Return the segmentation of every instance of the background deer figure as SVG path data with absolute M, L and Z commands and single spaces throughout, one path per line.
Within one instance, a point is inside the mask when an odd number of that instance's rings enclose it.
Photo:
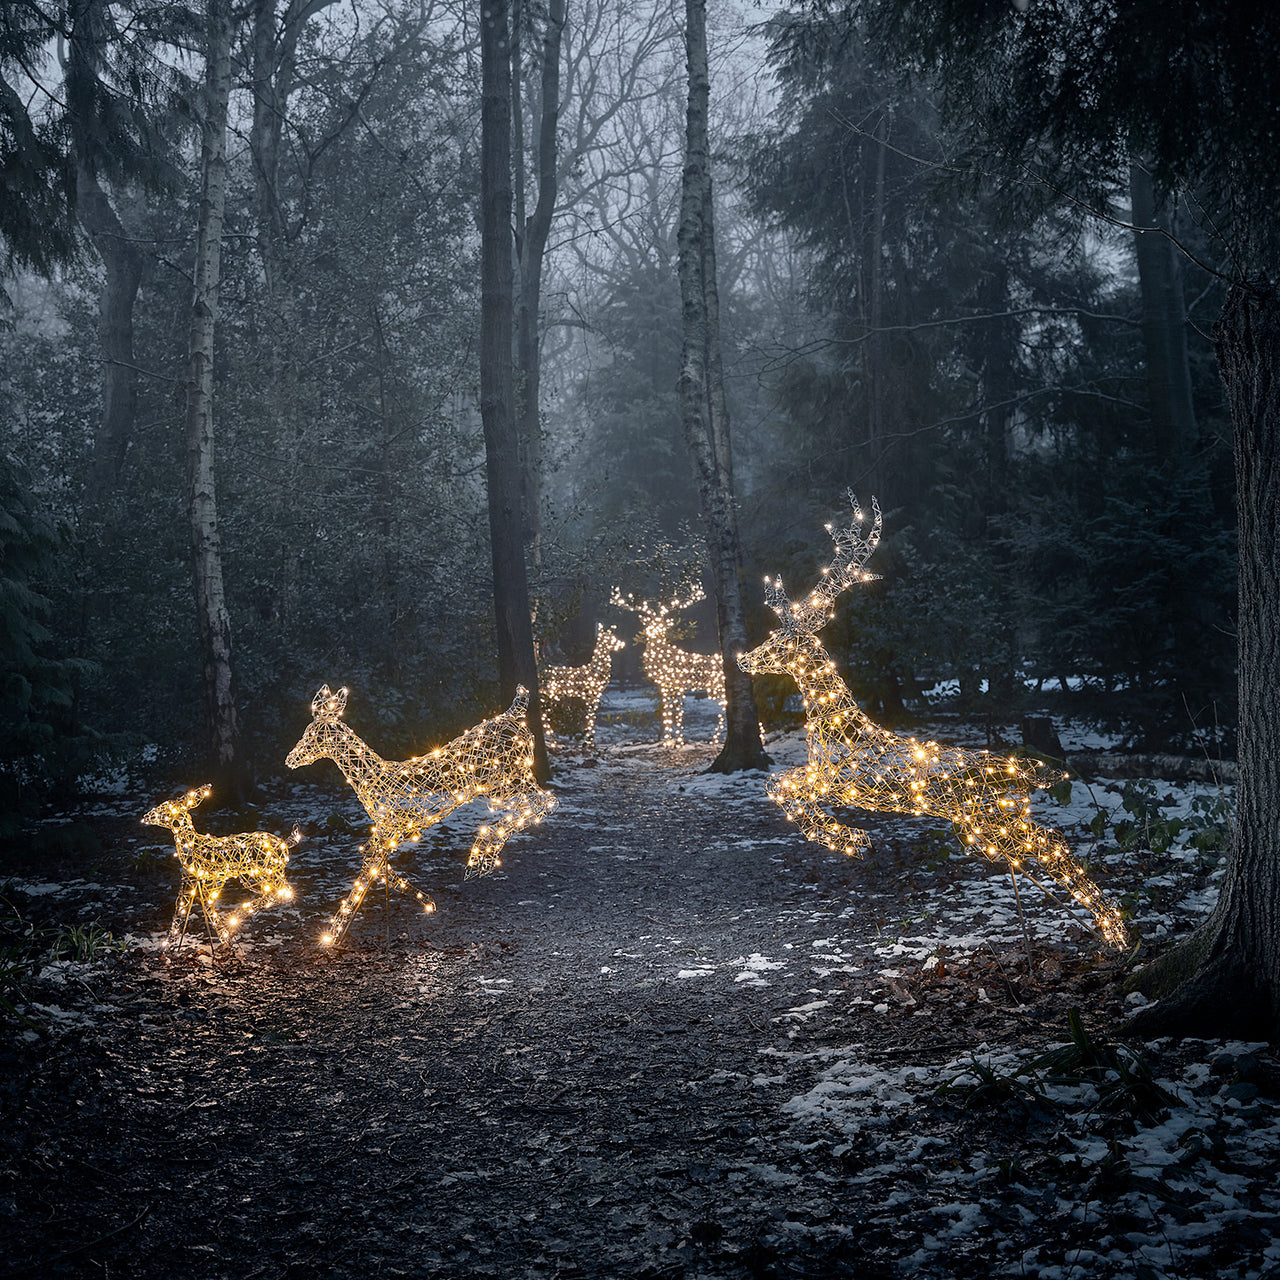
M 676 598 L 668 605 L 655 605 L 647 601 L 637 603 L 632 595 L 623 596 L 615 587 L 611 597 L 613 605 L 640 615 L 645 643 L 642 668 L 647 678 L 657 685 L 660 693 L 664 744 L 683 743 L 683 700 L 686 692 L 701 690 L 720 703 L 721 710 L 713 741 L 718 739 L 723 728 L 726 696 L 722 655 L 691 653 L 671 643 L 667 635 L 673 623 L 672 614 L 706 598 L 701 588 L 696 586 L 685 599 Z
M 291 900 L 294 893 L 284 878 L 290 848 L 302 838 L 296 829 L 289 840 L 265 831 L 218 836 L 195 832 L 190 811 L 213 793 L 209 785 L 192 790 L 179 800 L 165 801 L 148 811 L 141 820 L 145 824 L 167 827 L 174 835 L 175 853 L 183 870 L 174 916 L 164 946 L 165 951 L 181 943 L 193 905 L 199 902 L 210 939 L 229 944 L 234 931 L 251 915 L 270 902 Z M 227 881 L 234 878 L 257 889 L 258 895 L 235 908 L 224 922 L 216 904 Z
M 343 688 L 333 693 L 324 685 L 311 704 L 313 721 L 285 761 L 293 769 L 327 757 L 335 760 L 369 816 L 372 826 L 361 870 L 320 941 L 327 946 L 339 943 L 370 887 L 379 882 L 416 895 L 430 913 L 435 904 L 390 868 L 390 857 L 402 843 L 418 841 L 421 834 L 461 806 L 475 799 L 486 799 L 491 812 L 502 815 L 495 824 L 481 826 L 469 853 L 468 875 L 488 872 L 500 865 L 499 852 L 509 836 L 531 822 L 537 823 L 556 806 L 552 795 L 538 786 L 532 774 L 533 741 L 525 720 L 529 693 L 521 686 L 509 710 L 477 725 L 432 753 L 400 762 L 384 761 L 342 721 L 349 690 Z
M 865 515 L 851 494 L 854 522 L 835 534 L 835 558 L 806 599 L 790 602 L 780 581 L 765 580 L 765 600 L 779 617 L 779 629 L 763 644 L 737 659 L 744 672 L 790 674 L 805 699 L 808 763 L 775 776 L 767 791 L 808 839 L 859 857 L 871 843 L 865 831 L 841 825 L 828 811 L 834 805 L 939 818 L 950 822 L 966 850 L 1006 864 L 1038 884 L 1037 873 L 1055 881 L 1092 915 L 1095 928 L 1108 945 L 1120 949 L 1129 942 L 1120 910 L 1090 879 L 1059 832 L 1030 821 L 1030 790 L 1051 781 L 1040 762 L 902 738 L 874 724 L 857 706 L 816 634 L 832 616 L 833 601 L 849 586 L 876 578 L 862 569 L 881 538 L 881 513 L 874 499 L 872 529 L 862 532 Z
M 613 653 L 625 648 L 625 642 L 618 638 L 614 629 L 597 622 L 595 644 L 591 659 L 583 666 L 576 667 L 558 666 L 547 667 L 541 676 L 541 693 L 546 704 L 573 698 L 580 698 L 586 705 L 584 743 L 590 745 L 594 740 L 595 720 L 603 692 L 610 679 Z

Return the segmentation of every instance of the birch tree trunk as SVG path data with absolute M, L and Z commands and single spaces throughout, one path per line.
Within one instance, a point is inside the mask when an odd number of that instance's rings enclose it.
M 524 499 L 515 403 L 515 383 L 513 363 L 514 280 L 512 226 L 511 135 L 512 91 L 510 17 L 507 0 L 481 0 L 482 124 L 481 153 L 481 269 L 480 402 L 485 445 L 496 632 L 500 686 L 503 701 L 509 704 L 519 683 L 530 689 L 529 724 L 535 740 L 535 775 L 545 781 L 550 772 L 542 726 L 524 550 Z
M 211 776 L 237 793 L 241 788 L 237 772 L 237 728 L 232 662 L 231 630 L 224 587 L 215 485 L 213 368 L 226 185 L 226 127 L 231 78 L 231 21 L 229 0 L 208 0 L 204 113 L 201 125 L 201 184 L 186 382 L 188 498 L 205 714 L 205 744 Z
M 1134 976 L 1131 986 L 1161 1000 L 1134 1020 L 1141 1034 L 1280 1036 L 1280 377 L 1280 289 L 1271 281 L 1236 283 L 1232 288 L 1215 332 L 1216 351 L 1234 428 L 1238 523 L 1239 718 L 1237 811 L 1227 871 L 1214 913 L 1193 935 Z
M 685 158 L 678 239 L 678 269 L 682 302 L 682 360 L 678 387 L 683 427 L 697 482 L 710 567 L 714 583 L 721 653 L 726 685 L 726 740 L 711 769 L 722 773 L 767 766 L 768 760 L 762 745 L 751 679 L 738 667 L 737 656 L 749 648 L 743 610 L 728 412 L 725 398 L 719 334 L 719 301 L 716 280 L 713 204 L 708 134 L 709 88 L 705 0 L 686 0 L 686 52 L 688 79 Z

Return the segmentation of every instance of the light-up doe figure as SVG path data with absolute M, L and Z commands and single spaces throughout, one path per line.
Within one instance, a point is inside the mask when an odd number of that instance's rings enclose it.
M 509 836 L 529 823 L 537 823 L 556 806 L 554 796 L 538 786 L 533 776 L 533 739 L 525 721 L 529 693 L 521 686 L 508 710 L 477 725 L 431 753 L 401 762 L 384 761 L 343 722 L 348 689 L 331 692 L 326 684 L 310 704 L 314 719 L 285 761 L 293 769 L 327 757 L 336 761 L 369 817 L 372 825 L 361 870 L 321 940 L 326 947 L 338 944 L 371 886 L 381 882 L 417 896 L 429 914 L 435 904 L 390 868 L 390 856 L 404 843 L 417 841 L 422 833 L 468 802 L 484 798 L 492 812 L 503 814 L 495 824 L 481 826 L 469 853 L 468 874 L 482 874 L 500 866 L 499 853 Z
M 828 810 L 834 805 L 939 818 L 949 822 L 966 849 L 1025 874 L 1035 883 L 1037 870 L 1060 885 L 1092 915 L 1096 930 L 1110 947 L 1123 948 L 1129 942 L 1120 910 L 1088 876 L 1058 831 L 1035 824 L 1030 817 L 1029 791 L 1049 781 L 1040 762 L 902 738 L 872 723 L 856 704 L 816 634 L 831 619 L 834 600 L 849 586 L 877 578 L 862 568 L 879 543 L 882 516 L 874 499 L 871 531 L 862 531 L 865 515 L 851 495 L 854 523 L 834 534 L 836 556 L 813 591 L 802 601 L 790 602 L 780 580 L 765 579 L 765 601 L 779 617 L 780 626 L 765 643 L 737 659 L 744 672 L 790 674 L 802 693 L 807 719 L 808 763 L 771 778 L 767 791 L 810 840 L 859 857 L 871 844 L 865 831 L 840 824 Z
M 647 678 L 657 685 L 660 693 L 664 744 L 683 743 L 684 694 L 703 689 L 710 698 L 720 703 L 721 710 L 713 741 L 718 739 L 723 728 L 726 697 L 723 660 L 720 654 L 703 654 L 691 653 L 671 643 L 668 637 L 675 612 L 689 607 L 705 598 L 702 588 L 694 587 L 687 598 L 674 598 L 669 605 L 655 605 L 647 601 L 637 603 L 633 595 L 623 596 L 616 587 L 610 599 L 615 606 L 639 614 L 646 643 L 641 666 Z
M 212 947 L 215 939 L 228 945 L 235 930 L 250 916 L 269 903 L 292 900 L 293 892 L 284 877 L 290 848 L 302 838 L 296 829 L 289 840 L 265 831 L 218 836 L 195 832 L 190 811 L 213 793 L 209 785 L 191 790 L 179 800 L 165 801 L 145 813 L 141 823 L 169 828 L 175 839 L 175 854 L 183 870 L 175 911 L 164 947 L 166 951 L 182 942 L 193 905 L 199 902 Z M 224 920 L 216 905 L 223 889 L 230 878 L 257 888 L 257 896 L 243 903 Z
M 625 648 L 625 642 L 618 638 L 614 629 L 597 622 L 595 645 L 590 662 L 580 667 L 548 666 L 541 675 L 540 684 L 544 705 L 572 698 L 582 699 L 586 708 L 584 743 L 590 745 L 594 740 L 595 723 L 600 701 L 611 676 L 612 653 Z

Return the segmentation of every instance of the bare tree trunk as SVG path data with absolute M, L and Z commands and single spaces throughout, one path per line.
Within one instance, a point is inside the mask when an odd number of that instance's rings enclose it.
M 719 301 L 716 280 L 712 187 L 708 135 L 709 89 L 705 0 L 686 0 L 686 46 L 688 81 L 685 158 L 678 243 L 682 312 L 682 358 L 679 389 L 683 425 L 697 480 L 709 560 L 715 587 L 720 644 L 726 687 L 726 742 L 711 768 L 722 773 L 767 766 L 768 760 L 760 738 L 758 714 L 750 678 L 739 668 L 736 656 L 749 648 L 742 605 L 739 548 L 735 508 L 728 413 L 725 399 L 719 335 Z
M 116 495 L 124 459 L 133 435 L 138 401 L 138 380 L 133 341 L 133 313 L 144 270 L 144 258 L 97 179 L 82 163 L 77 174 L 77 214 L 103 264 L 105 275 L 100 306 L 100 338 L 102 358 L 102 416 L 93 443 L 88 489 L 92 505 L 101 509 Z
M 231 27 L 229 0 L 208 0 L 204 114 L 201 126 L 201 187 L 186 385 L 186 405 L 189 509 L 205 710 L 206 746 L 210 771 L 216 781 L 240 791 L 240 779 L 236 776 L 237 725 L 233 683 L 231 630 L 224 588 L 215 483 L 213 398 L 214 341 L 219 302 L 220 263 L 226 189 L 226 126 L 231 77 L 230 47 Z
M 540 519 L 542 464 L 542 442 L 540 412 L 540 304 L 543 267 L 558 191 L 557 136 L 560 102 L 560 71 L 561 39 L 565 21 L 566 0 L 549 0 L 543 39 L 537 160 L 537 195 L 533 213 L 525 219 L 522 202 L 518 210 L 520 283 L 517 317 L 518 406 L 524 488 L 525 538 L 535 570 L 541 566 Z
M 869 330 L 865 343 L 866 359 L 867 433 L 868 447 L 867 482 L 871 492 L 883 495 L 888 447 L 884 418 L 884 404 L 886 393 L 886 344 L 883 332 L 884 320 L 883 254 L 885 221 L 887 140 L 885 120 L 882 113 L 876 123 L 874 136 L 864 144 L 873 150 L 871 161 L 873 172 L 871 184 L 872 204 L 865 242 L 866 274 L 868 296 L 864 309 Z
M 1187 346 L 1185 304 L 1175 246 L 1159 229 L 1162 225 L 1150 173 L 1136 162 L 1130 168 L 1130 188 L 1134 224 L 1153 229 L 1134 231 L 1142 309 L 1142 332 L 1147 373 L 1153 442 L 1159 455 L 1175 460 L 1185 458 L 1196 446 L 1198 435 Z
M 512 232 L 511 135 L 512 78 L 508 0 L 483 0 L 481 8 L 482 112 L 481 171 L 482 226 L 481 230 L 482 286 L 480 352 L 480 403 L 486 450 L 486 468 L 500 687 L 504 702 L 510 702 L 519 683 L 530 689 L 529 723 L 535 742 L 535 775 L 545 781 L 550 772 L 541 719 L 524 548 L 524 503 L 515 407 L 515 384 L 512 355 L 514 278 Z
M 1189 938 L 1136 974 L 1131 985 L 1161 1000 L 1137 1022 L 1140 1032 L 1280 1037 L 1280 696 L 1280 424 L 1280 291 L 1272 281 L 1234 284 L 1215 332 L 1216 351 L 1234 427 L 1238 523 L 1239 724 L 1237 810 L 1230 858 L 1217 905 L 1209 919 Z

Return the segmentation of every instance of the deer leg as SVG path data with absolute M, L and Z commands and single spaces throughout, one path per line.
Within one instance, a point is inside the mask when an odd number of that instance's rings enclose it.
M 955 823 L 957 833 L 967 848 L 993 862 L 1004 861 L 1014 873 L 1021 872 L 1038 885 L 1041 878 L 1052 880 L 1093 916 L 1093 928 L 1108 945 L 1120 950 L 1129 945 L 1128 932 L 1119 906 L 1100 889 L 1073 855 L 1060 833 L 1030 821 L 1025 797 L 1010 798 L 999 810 L 974 813 Z
M 225 880 L 212 887 L 206 884 L 199 885 L 197 894 L 201 907 L 212 952 L 218 942 L 230 945 L 230 932 L 224 924 L 215 902 L 225 884 Z
M 822 844 L 834 851 L 839 851 L 851 856 L 862 857 L 870 847 L 870 839 L 865 830 L 849 827 L 837 822 L 811 790 L 813 780 L 806 769 L 801 768 L 784 772 L 768 784 L 767 793 L 783 810 L 788 820 L 796 823 L 809 841 Z
M 179 947 L 185 934 L 191 911 L 196 900 L 196 890 L 194 882 L 190 877 L 183 875 L 173 917 L 167 937 L 162 949 L 166 952 Z
M 335 946 L 340 943 L 369 889 L 387 874 L 390 849 L 381 841 L 371 838 L 364 863 L 353 884 L 352 888 L 332 918 L 327 931 L 321 940 L 323 946 Z

